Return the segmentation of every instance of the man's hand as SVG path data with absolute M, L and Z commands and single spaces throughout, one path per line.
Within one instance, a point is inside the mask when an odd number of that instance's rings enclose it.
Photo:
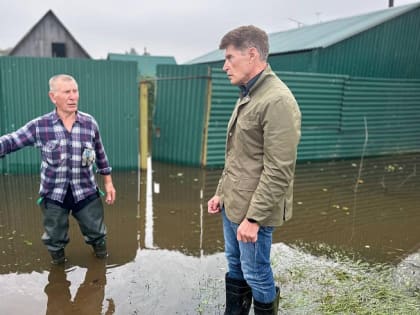
M 257 240 L 258 233 L 259 229 L 259 227 L 258 223 L 252 223 L 250 222 L 245 218 L 239 226 L 237 232 L 237 240 L 245 243 L 250 242 L 255 243 Z
M 216 196 L 213 196 L 208 202 L 208 213 L 211 214 L 216 214 L 220 212 L 221 211 L 220 206 L 220 197 Z
M 116 198 L 116 191 L 113 185 L 111 175 L 105 175 L 104 178 L 104 186 L 106 194 L 105 202 L 110 205 L 114 203 Z

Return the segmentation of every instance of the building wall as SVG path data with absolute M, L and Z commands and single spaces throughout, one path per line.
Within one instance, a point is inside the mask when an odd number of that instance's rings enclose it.
M 420 31 L 420 8 L 398 17 L 329 47 L 287 54 L 271 55 L 269 61 L 274 70 L 281 71 L 312 72 L 338 74 L 366 77 L 393 78 L 420 78 Z

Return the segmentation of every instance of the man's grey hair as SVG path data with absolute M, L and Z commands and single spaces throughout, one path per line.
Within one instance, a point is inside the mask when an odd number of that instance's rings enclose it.
M 268 36 L 266 32 L 259 28 L 252 25 L 242 26 L 232 30 L 225 34 L 220 43 L 219 49 L 226 49 L 229 45 L 233 45 L 233 47 L 241 51 L 245 49 L 253 47 L 256 48 L 260 55 L 260 59 L 263 61 L 267 60 L 269 52 L 269 45 Z
M 72 75 L 62 74 L 58 74 L 53 76 L 49 79 L 49 84 L 50 92 L 55 92 L 56 90 L 56 82 L 60 80 L 63 81 L 72 81 L 76 83 L 77 85 L 77 82 L 74 77 L 70 76 Z

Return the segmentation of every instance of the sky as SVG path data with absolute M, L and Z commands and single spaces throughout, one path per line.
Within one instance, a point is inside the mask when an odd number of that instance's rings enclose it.
M 147 0 L 72 0 L 68 1 L 56 0 L 0 0 L 0 49 L 12 48 L 42 17 L 50 8 L 93 59 L 106 59 L 109 53 L 125 53 L 133 49 L 142 55 L 146 49 L 151 55 L 162 56 L 173 56 L 180 65 L 216 49 L 222 36 L 232 29 L 242 25 L 254 25 L 263 29 L 269 34 L 299 27 L 388 8 L 388 0 L 253 0 Z M 394 0 L 394 7 L 418 2 L 419 0 Z

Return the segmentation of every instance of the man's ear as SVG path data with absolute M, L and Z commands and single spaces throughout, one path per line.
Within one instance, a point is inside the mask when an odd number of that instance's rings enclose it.
M 48 94 L 50 99 L 53 104 L 55 104 L 56 100 L 55 102 L 55 94 L 53 92 L 49 92 Z
M 257 49 L 254 47 L 250 47 L 249 50 L 249 54 L 252 61 L 254 61 L 259 58 L 259 54 Z

